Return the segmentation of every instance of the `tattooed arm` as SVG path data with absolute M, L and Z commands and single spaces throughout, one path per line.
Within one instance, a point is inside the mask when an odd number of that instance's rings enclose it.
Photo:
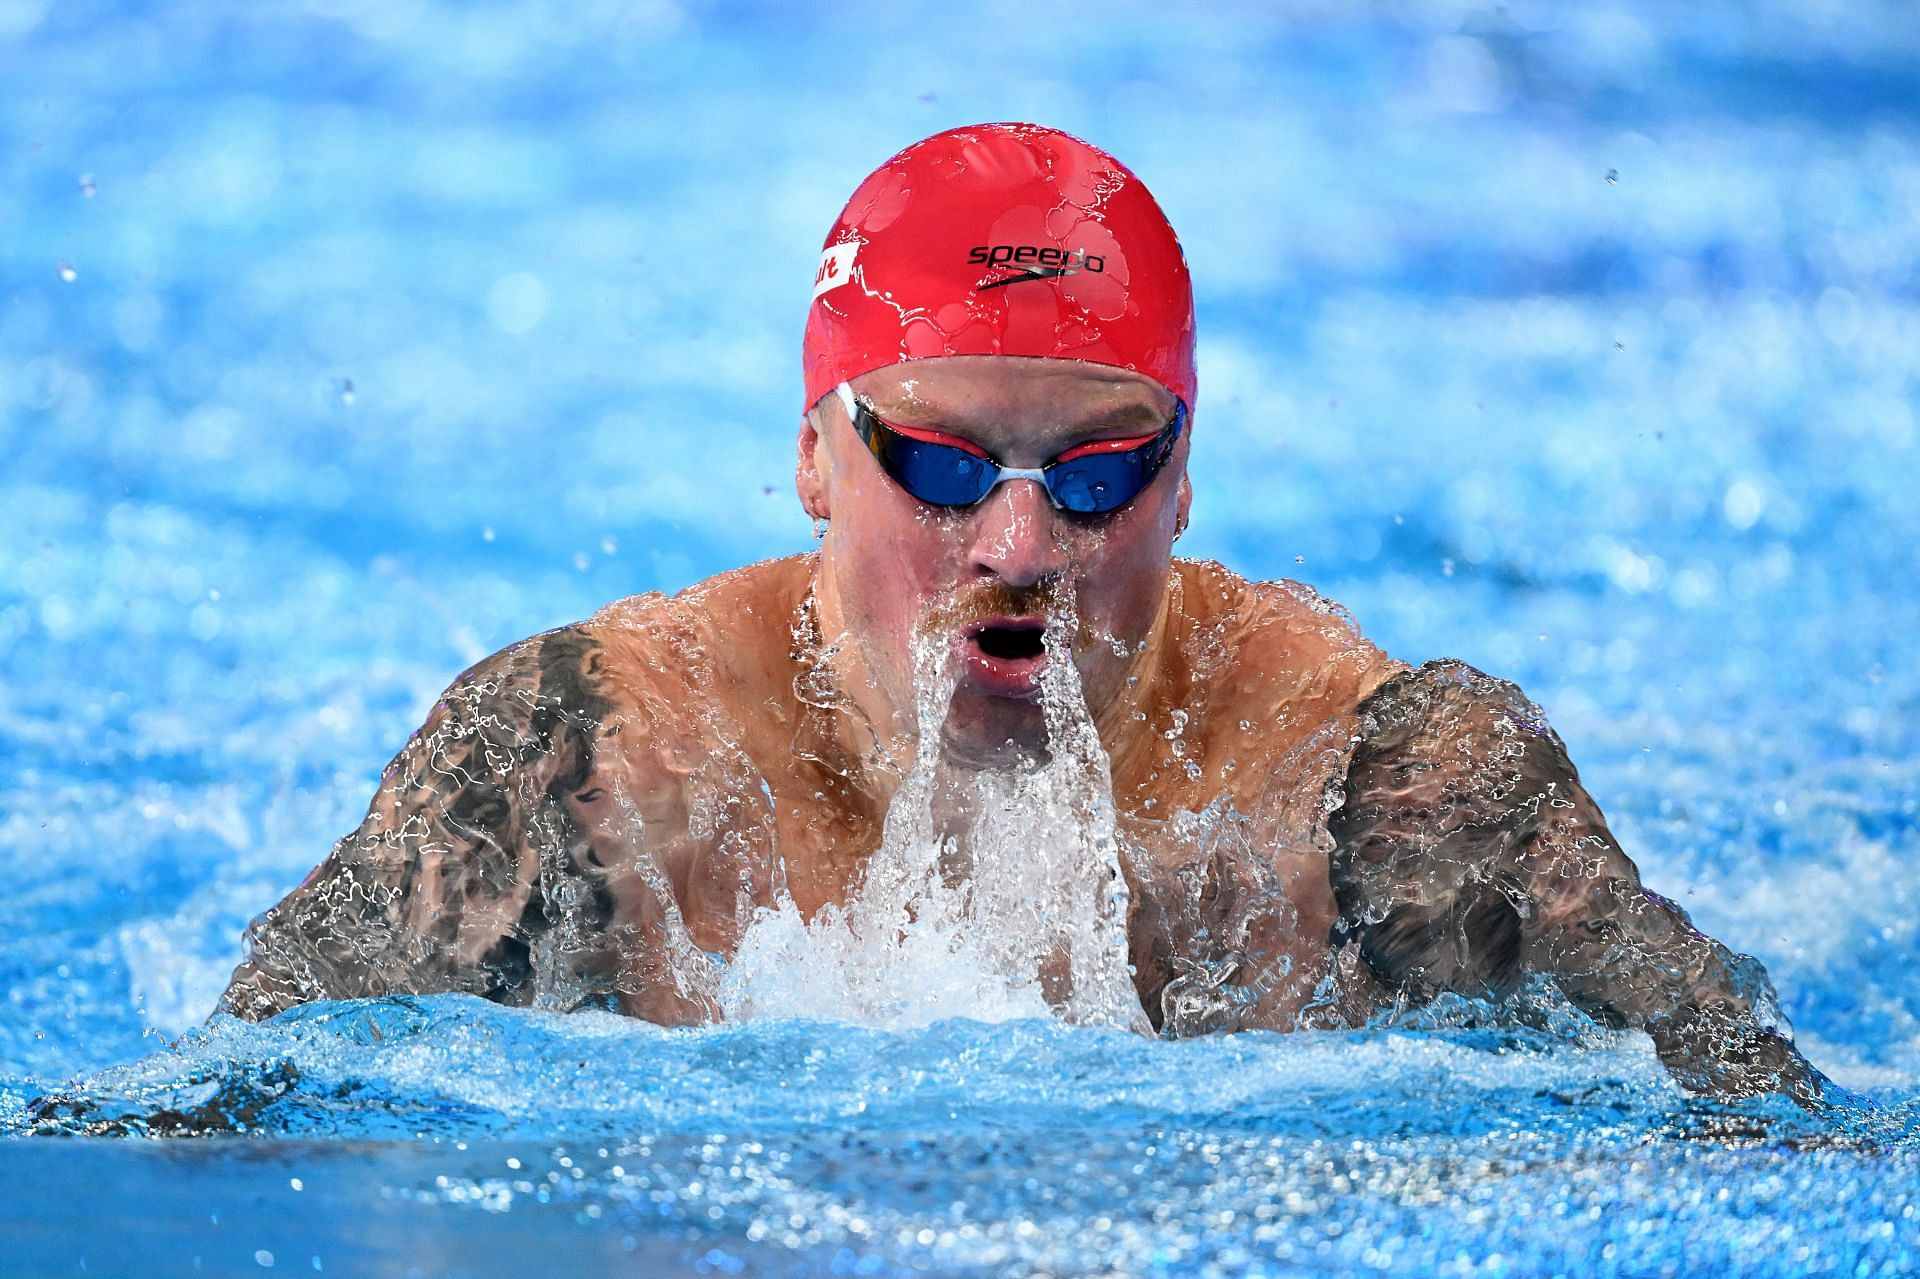
M 1578 1005 L 1604 1023 L 1645 1029 L 1674 1078 L 1691 1091 L 1736 1096 L 1779 1090 L 1806 1104 L 1818 1099 L 1825 1081 L 1777 1027 L 1773 991 L 1760 965 L 1698 932 L 1678 906 L 1642 888 L 1638 871 L 1618 845 L 1541 713 L 1513 687 L 1457 662 L 1437 662 L 1395 677 L 1361 707 L 1363 739 L 1346 774 L 1343 805 L 1329 823 L 1337 845 L 1332 878 L 1344 921 L 1376 973 L 1419 998 L 1443 989 L 1474 995 L 1504 995 L 1528 972 L 1547 974 Z
M 573 923 L 604 906 L 604 894 L 580 891 L 581 872 L 595 861 L 570 815 L 570 800 L 587 784 L 597 737 L 609 708 L 601 689 L 599 644 L 585 628 L 570 628 L 542 635 L 487 659 L 460 677 L 386 771 L 366 818 L 294 892 L 252 924 L 246 954 L 222 1000 L 221 1009 L 254 1020 L 311 1000 L 444 991 L 467 992 L 510 1003 L 530 1003 L 536 986 L 537 949 L 551 943 L 559 894 Z

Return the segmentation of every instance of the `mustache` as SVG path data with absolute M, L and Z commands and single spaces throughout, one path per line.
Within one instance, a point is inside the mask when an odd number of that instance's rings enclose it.
M 1057 578 L 1025 587 L 1014 587 L 999 581 L 985 581 L 961 589 L 934 602 L 923 616 L 920 626 L 922 633 L 935 634 L 948 633 L 991 618 L 1013 616 L 1066 617 L 1070 608 L 1069 593 L 1061 588 Z

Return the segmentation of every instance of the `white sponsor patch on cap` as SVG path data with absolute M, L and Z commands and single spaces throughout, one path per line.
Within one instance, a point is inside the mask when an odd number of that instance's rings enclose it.
M 813 290 L 813 298 L 817 299 L 826 292 L 849 281 L 859 245 L 857 241 L 829 247 L 823 251 Z

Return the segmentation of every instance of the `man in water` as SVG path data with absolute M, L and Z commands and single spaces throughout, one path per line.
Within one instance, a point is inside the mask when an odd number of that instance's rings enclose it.
M 1069 705 L 1086 731 L 1076 766 L 1107 795 L 1115 869 L 1088 868 L 1086 892 L 1107 894 L 1134 1022 L 1167 1032 L 1360 1025 L 1383 1009 L 1449 991 L 1494 999 L 1551 985 L 1602 1023 L 1644 1029 L 1676 1078 L 1693 1091 L 1818 1097 L 1824 1082 L 1777 1029 L 1765 973 L 1694 929 L 1680 908 L 1646 890 L 1537 709 L 1514 688 L 1454 661 L 1410 669 L 1366 642 L 1343 613 L 1298 584 L 1248 582 L 1216 564 L 1172 559 L 1193 495 L 1185 470 L 1196 405 L 1192 292 L 1180 246 L 1151 194 L 1120 162 L 1074 138 L 1030 125 L 989 125 L 938 134 L 892 158 L 858 188 L 826 241 L 807 323 L 797 491 L 824 536 L 818 551 L 725 573 L 673 597 L 641 596 L 506 650 L 462 674 L 386 772 L 366 819 L 297 890 L 257 921 L 222 1007 L 255 1019 L 308 1000 L 450 990 L 545 1007 L 610 1006 L 667 1024 L 709 1020 L 720 1012 L 712 976 L 773 907 L 831 921 L 860 902 L 894 801 L 919 766 L 946 879 L 965 879 L 968 809 L 985 780 L 1036 771 L 1065 749 Z M 1056 953 L 1038 963 L 1048 1001 L 1065 1010 L 1085 965 Z

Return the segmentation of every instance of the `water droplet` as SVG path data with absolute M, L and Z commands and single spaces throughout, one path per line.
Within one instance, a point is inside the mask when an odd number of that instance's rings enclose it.
M 63 281 L 70 283 L 77 279 L 77 269 L 63 259 L 57 265 L 58 274 Z
M 590 564 L 590 557 L 584 552 L 577 552 L 573 557 L 572 562 L 575 569 L 582 572 L 586 571 Z
M 1449 577 L 1453 576 L 1455 569 L 1455 561 L 1451 558 L 1444 558 L 1441 565 L 1443 576 Z
M 94 176 L 90 173 L 83 173 L 79 178 L 78 183 L 79 189 L 84 198 L 91 199 L 97 195 L 97 186 Z
M 350 406 L 354 404 L 356 399 L 356 392 L 354 383 L 351 378 L 342 378 L 339 385 L 339 398 L 342 405 Z
M 482 531 L 483 540 L 490 543 L 496 540 L 496 532 L 492 526 L 485 526 Z
M 617 553 L 618 549 L 618 545 L 617 540 L 609 536 L 602 539 L 600 543 L 600 549 L 603 555 L 611 556 Z
M 1297 564 L 1304 564 L 1306 561 L 1304 555 L 1296 555 L 1293 561 Z
M 1626 349 L 1623 342 L 1616 340 L 1614 343 L 1614 350 L 1617 352 L 1622 352 Z
M 1606 183 L 1610 185 L 1618 184 L 1619 176 L 1617 169 L 1609 169 L 1606 174 L 1605 179 Z

